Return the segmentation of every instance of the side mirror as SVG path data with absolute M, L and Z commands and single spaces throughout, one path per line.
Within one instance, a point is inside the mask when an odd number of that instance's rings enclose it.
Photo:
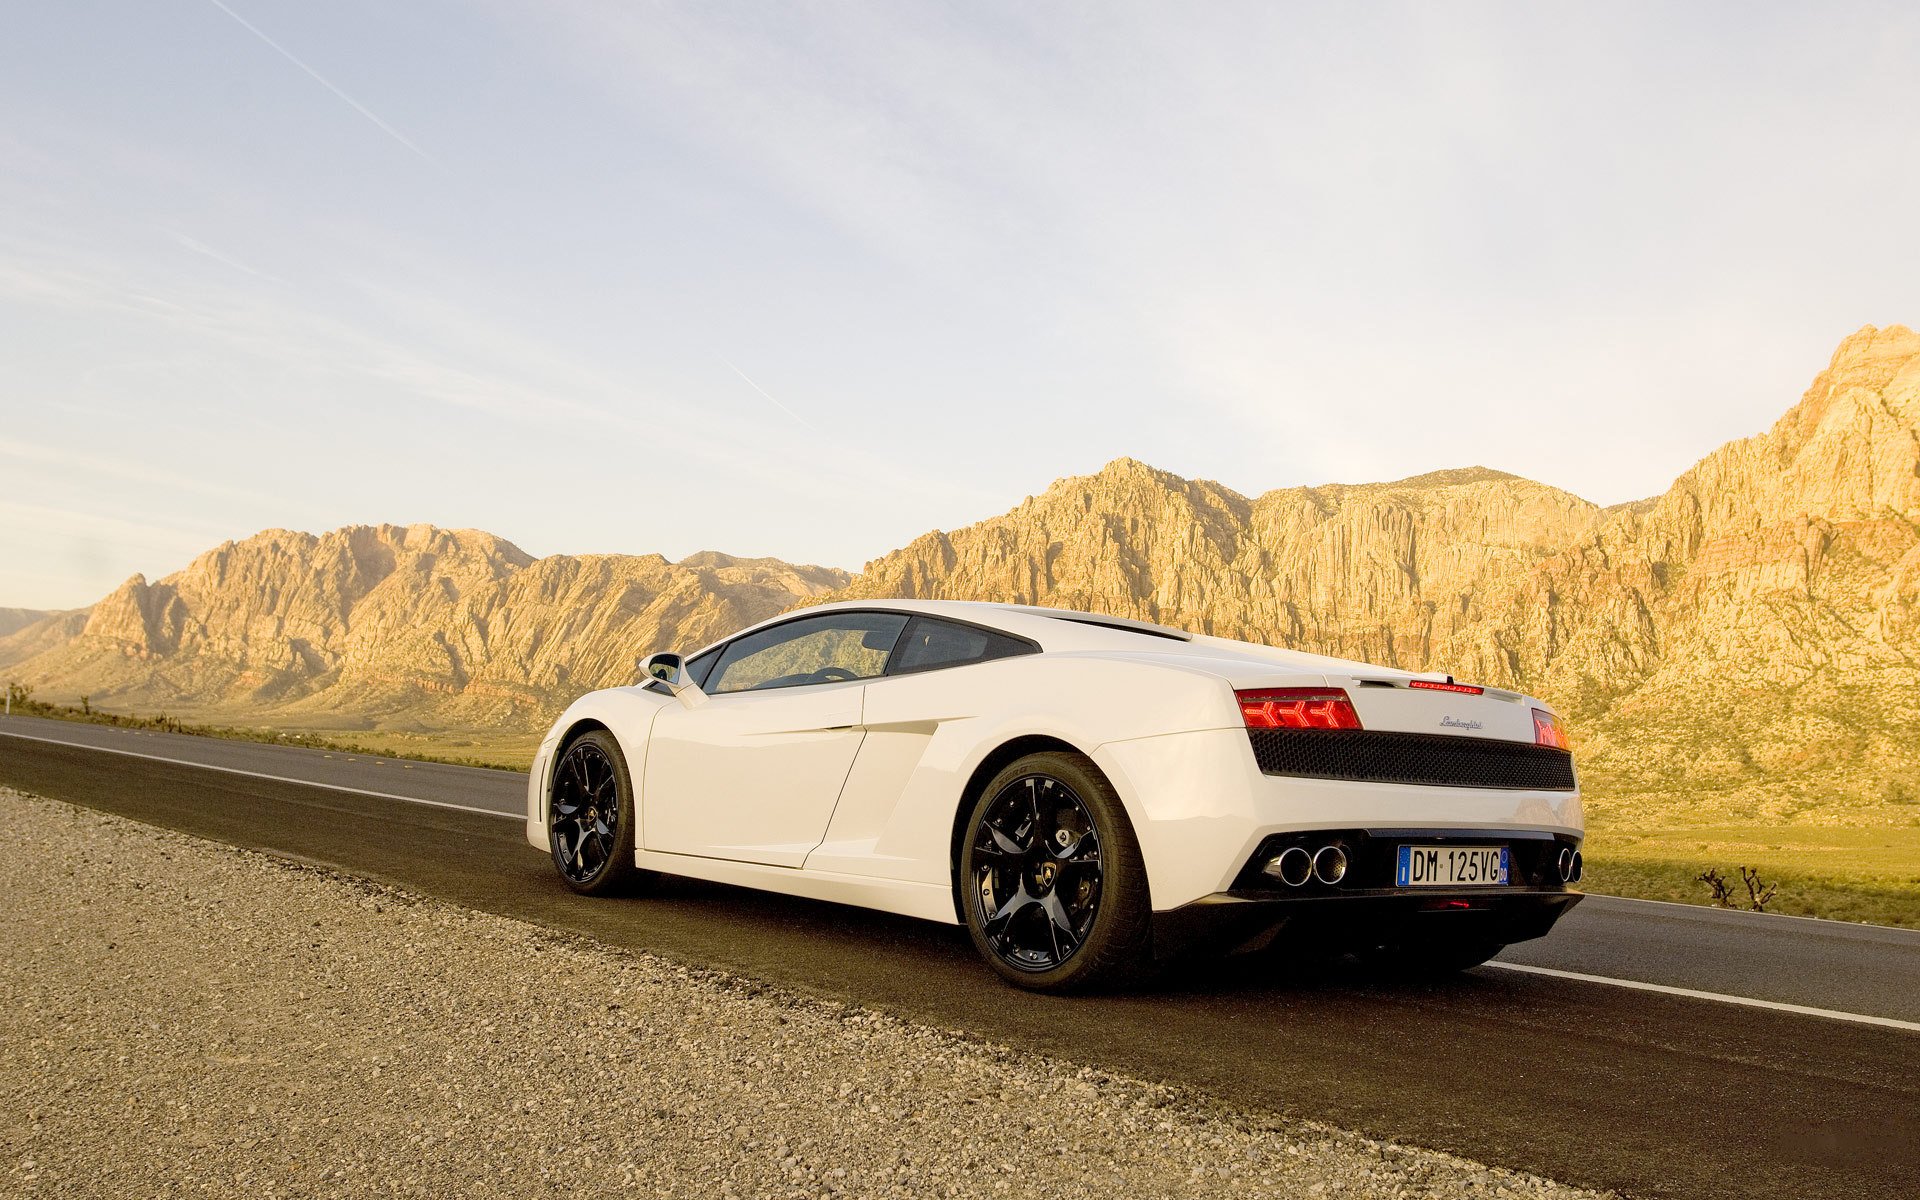
M 704 701 L 705 695 L 688 674 L 681 655 L 670 652 L 658 652 L 639 661 L 641 686 L 656 682 L 661 683 L 677 698 L 691 707 Z

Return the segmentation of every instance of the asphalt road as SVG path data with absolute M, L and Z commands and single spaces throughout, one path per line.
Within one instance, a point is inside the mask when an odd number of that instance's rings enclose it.
M 519 810 L 524 779 L 504 773 L 14 718 L 0 721 L 0 783 L 196 834 L 340 868 L 451 901 L 864 1004 L 1023 1048 L 1193 1087 L 1237 1104 L 1285 1112 L 1637 1196 L 1915 1197 L 1920 1186 L 1920 1031 L 1488 967 L 1442 984 L 1392 986 L 1340 974 L 1291 977 L 1268 968 L 1229 964 L 1150 994 L 1068 999 L 1031 996 L 994 984 L 958 931 L 895 917 L 672 879 L 646 897 L 606 902 L 571 895 L 503 813 Z M 1911 1022 L 1920 1018 L 1920 934 L 1591 897 L 1546 940 L 1510 952 L 1513 963 Z M 398 802 L 409 795 L 457 808 Z

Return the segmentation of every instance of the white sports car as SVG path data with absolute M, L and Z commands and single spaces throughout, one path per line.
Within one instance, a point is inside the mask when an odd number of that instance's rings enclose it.
M 1545 703 L 1518 693 L 1088 613 L 978 602 L 882 601 L 824 605 L 772 619 L 688 656 L 658 653 L 644 661 L 639 684 L 584 695 L 551 727 L 532 764 L 526 831 L 574 891 L 603 895 L 658 871 L 965 925 L 986 962 L 1024 988 L 1059 990 L 1114 983 L 1185 948 L 1258 949 L 1282 938 L 1374 955 L 1416 971 L 1464 969 L 1512 942 L 1542 936 L 1579 898 L 1583 815 L 1565 732 Z

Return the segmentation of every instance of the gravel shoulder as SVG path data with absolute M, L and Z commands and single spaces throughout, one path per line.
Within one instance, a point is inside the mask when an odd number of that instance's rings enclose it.
M 414 897 L 387 887 L 0 788 L 0 1127 L 0 1192 L 25 1196 L 230 1195 L 554 1196 L 620 1194 L 672 1196 L 1204 1196 L 1587 1197 L 1596 1194 L 1314 1124 L 1233 1110 L 1152 1083 L 1003 1048 L 970 1037 Z

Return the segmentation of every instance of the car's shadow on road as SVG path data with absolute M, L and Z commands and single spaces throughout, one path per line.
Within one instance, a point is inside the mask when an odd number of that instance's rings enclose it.
M 704 965 L 785 981 L 805 979 L 809 991 L 827 988 L 869 995 L 874 977 L 944 977 L 956 985 L 1017 992 L 1001 982 L 979 958 L 964 928 L 848 906 L 673 876 L 658 876 L 614 899 L 571 896 L 550 872 L 530 869 L 525 883 L 549 896 L 548 914 L 566 918 L 561 923 L 629 949 L 658 952 Z M 1162 1002 L 1283 1000 L 1295 1004 L 1414 997 L 1443 1002 L 1466 1000 L 1511 990 L 1479 975 L 1399 978 L 1389 969 L 1321 951 L 1305 951 L 1282 943 L 1251 954 L 1189 954 L 1158 965 L 1131 987 L 1077 1000 L 1153 997 Z

